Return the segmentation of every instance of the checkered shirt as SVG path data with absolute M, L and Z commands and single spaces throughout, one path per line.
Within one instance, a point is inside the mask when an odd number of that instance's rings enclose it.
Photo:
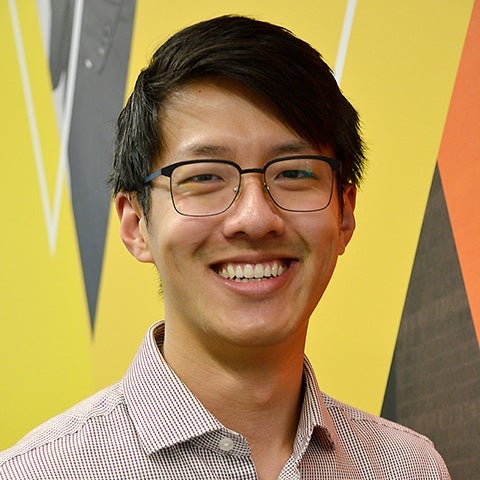
M 185 480 L 253 480 L 257 477 L 249 446 L 243 437 L 222 425 L 197 399 L 166 364 L 158 348 L 163 339 L 163 323 L 151 328 L 123 379 L 33 430 L 16 445 L 0 454 L 0 480 Z M 284 480 L 358 480 L 362 479 L 421 480 L 450 479 L 448 471 L 442 459 L 428 439 L 404 427 L 358 410 L 334 400 L 320 392 L 311 365 L 305 360 L 304 373 L 305 395 L 293 451 L 278 478 Z

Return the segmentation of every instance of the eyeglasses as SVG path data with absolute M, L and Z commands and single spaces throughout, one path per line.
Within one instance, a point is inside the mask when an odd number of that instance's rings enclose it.
M 298 155 L 274 159 L 265 164 L 264 168 L 253 168 L 243 169 L 233 161 L 210 159 L 184 161 L 169 165 L 154 172 L 145 178 L 144 182 L 148 183 L 159 176 L 169 177 L 171 198 L 175 209 L 181 215 L 197 217 L 211 216 L 223 213 L 232 205 L 240 192 L 242 175 L 255 173 L 262 174 L 265 190 L 276 205 L 283 210 L 294 212 L 311 212 L 325 209 L 331 201 L 334 181 L 334 172 L 340 168 L 340 160 L 323 156 Z

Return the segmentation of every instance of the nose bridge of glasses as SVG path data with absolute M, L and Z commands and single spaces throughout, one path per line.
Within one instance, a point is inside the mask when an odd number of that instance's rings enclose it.
M 239 184 L 236 188 L 235 190 L 238 194 L 238 192 L 241 187 L 241 183 L 242 175 L 247 174 L 259 174 L 264 175 L 265 173 L 265 167 L 261 168 L 252 168 L 242 169 L 238 167 L 237 169 L 239 173 Z M 265 177 L 263 177 L 262 182 L 262 183 L 264 190 L 268 190 L 268 188 L 266 184 Z
M 248 168 L 246 169 L 239 169 L 239 171 L 240 175 L 252 173 L 256 173 L 263 174 L 265 173 L 265 168 Z
M 238 168 L 239 176 L 239 183 L 235 189 L 235 201 L 239 200 L 239 197 L 244 195 L 247 186 L 250 192 L 251 186 L 248 186 L 249 183 L 257 184 L 257 188 L 261 186 L 263 197 L 268 201 L 272 201 L 271 193 L 268 186 L 266 182 L 265 173 L 265 167 L 261 168 L 252 168 L 242 169 Z M 241 176 L 245 174 L 258 174 L 262 175 L 260 185 L 253 177 L 251 182 L 243 182 Z M 255 192 L 255 186 L 254 189 Z

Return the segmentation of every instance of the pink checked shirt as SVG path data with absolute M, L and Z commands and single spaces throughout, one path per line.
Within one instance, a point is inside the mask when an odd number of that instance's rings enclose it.
M 257 476 L 248 445 L 243 437 L 223 426 L 197 399 L 166 364 L 158 347 L 163 341 L 163 323 L 150 328 L 135 358 L 121 381 L 87 399 L 32 431 L 16 445 L 0 454 L 0 480 L 255 480 Z M 305 396 L 293 451 L 278 479 L 333 480 L 423 480 L 450 479 L 448 471 L 441 457 L 427 438 L 395 423 L 368 414 L 338 402 L 320 392 L 311 366 L 306 359 L 304 368 Z

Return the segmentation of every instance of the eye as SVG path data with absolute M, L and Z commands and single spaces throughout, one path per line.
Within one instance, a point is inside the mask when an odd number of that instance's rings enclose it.
M 316 177 L 314 173 L 310 170 L 292 169 L 291 169 L 280 172 L 277 176 L 278 179 L 294 179 L 292 180 L 299 179 L 312 179 Z
M 183 184 L 190 183 L 209 183 L 217 181 L 221 181 L 222 179 L 221 177 L 215 174 L 207 173 L 201 173 L 203 174 L 198 174 L 184 179 L 180 182 Z
M 176 193 L 182 192 L 182 194 L 195 195 L 211 194 L 224 191 L 228 187 L 234 185 L 239 182 L 237 169 L 231 165 L 220 161 L 203 161 L 199 162 L 185 163 L 177 167 L 174 171 L 171 178 L 171 183 L 172 187 Z
M 177 185 L 182 186 L 193 186 L 210 185 L 220 183 L 224 181 L 228 172 L 222 165 L 223 164 L 195 163 L 183 165 L 176 169 L 172 177 Z
M 182 192 L 182 194 L 195 195 L 211 194 L 215 192 L 223 191 L 230 181 L 231 173 L 226 165 L 221 163 L 198 162 L 200 163 L 189 163 L 182 165 L 175 170 L 172 176 L 172 187 L 177 193 Z

